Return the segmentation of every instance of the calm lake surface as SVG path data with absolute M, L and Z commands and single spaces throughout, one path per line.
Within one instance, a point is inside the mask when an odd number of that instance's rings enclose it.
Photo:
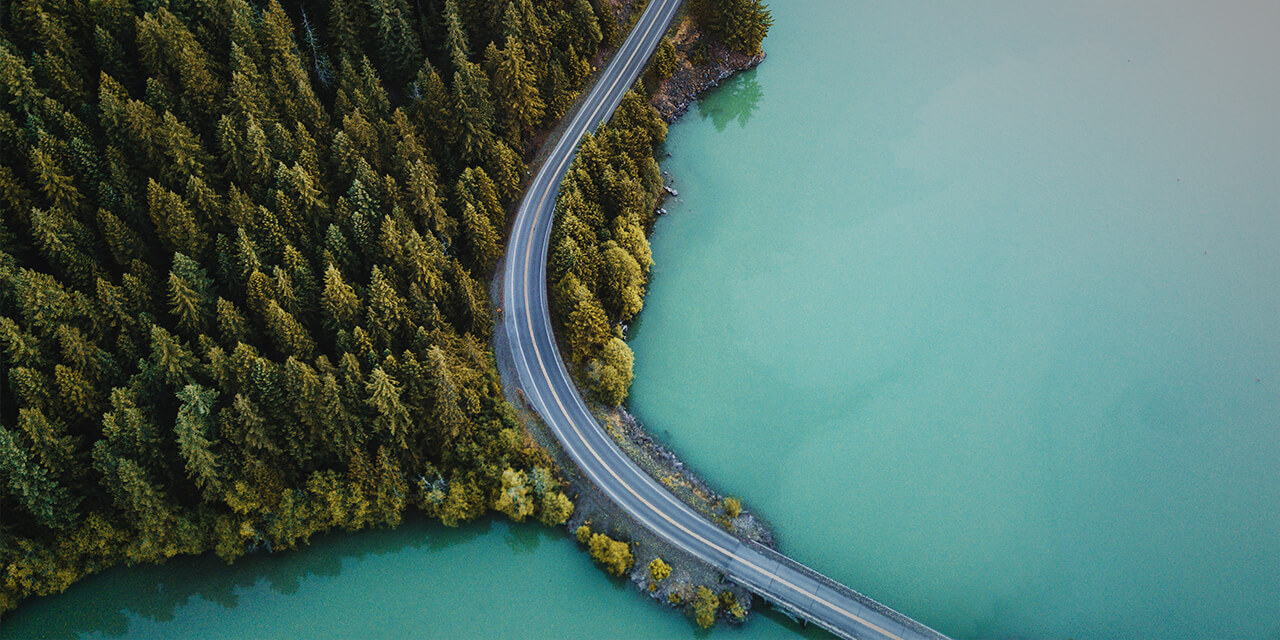
M 737 494 L 774 524 L 786 552 L 952 635 L 987 638 L 1280 638 L 1280 73 L 1280 4 L 1273 2 L 865 2 L 776 0 L 766 63 L 713 94 L 671 131 L 665 165 L 681 194 L 656 230 L 653 287 L 631 342 L 638 360 L 632 406 L 648 427 L 719 488 Z
M 776 0 L 767 63 L 721 88 L 670 131 L 668 169 L 682 195 L 657 229 L 654 285 L 632 343 L 638 355 L 633 408 L 696 469 L 773 522 L 786 552 L 958 638 L 1280 638 L 1280 77 L 1275 71 L 1280 8 L 1275 2 L 867 2 Z M 249 557 L 229 567 L 210 557 L 108 571 L 56 597 L 30 600 L 0 625 L 0 637 L 252 637 L 771 638 L 813 635 L 776 616 L 757 617 L 744 629 L 698 633 L 688 622 L 601 573 L 563 532 L 493 520 L 454 530 L 415 520 L 396 530 L 322 536 L 300 553 Z
M 163 565 L 112 569 L 75 585 L 62 595 L 26 601 L 0 625 L 0 638 L 238 638 L 352 638 L 703 638 L 690 622 L 600 571 L 565 533 L 537 525 L 514 525 L 503 519 L 485 520 L 456 530 L 416 518 L 396 529 L 318 536 L 306 550 L 275 555 L 257 554 L 227 565 L 212 557 L 182 558 Z M 718 629 L 708 637 L 723 640 L 753 640 L 781 637 L 822 637 L 772 613 L 741 629 Z

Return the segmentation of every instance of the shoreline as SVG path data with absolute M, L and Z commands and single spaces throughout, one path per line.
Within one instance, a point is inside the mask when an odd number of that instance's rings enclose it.
M 690 106 L 704 93 L 719 86 L 723 82 L 738 73 L 752 69 L 764 61 L 767 55 L 763 50 L 755 55 L 748 55 L 732 50 L 723 43 L 699 30 L 691 17 L 684 15 L 667 33 L 677 52 L 677 68 L 670 77 L 657 83 L 650 102 L 668 125 L 673 124 L 686 114 Z M 701 53 L 708 59 L 704 64 L 694 64 L 690 58 Z
M 571 538 L 578 527 L 586 523 L 591 530 L 628 543 L 635 562 L 624 578 L 661 605 L 681 609 L 693 619 L 693 604 L 699 587 L 707 587 L 718 594 L 730 594 L 741 610 L 741 615 L 720 615 L 734 624 L 744 623 L 755 601 L 753 594 L 739 585 L 725 582 L 719 571 L 659 538 L 615 505 L 579 471 L 547 427 L 518 392 L 514 364 L 498 356 L 496 364 L 503 381 L 503 392 L 525 427 L 528 443 L 544 450 L 557 462 L 564 476 L 566 493 L 572 497 L 576 508 L 564 527 Z M 594 414 L 627 456 L 696 511 L 732 533 L 775 549 L 775 538 L 770 526 L 744 506 L 732 519 L 725 511 L 725 498 L 664 445 L 656 441 L 624 407 L 604 407 L 592 398 L 584 398 Z M 686 14 L 667 31 L 677 50 L 677 70 L 668 78 L 656 83 L 649 101 L 668 125 L 678 120 L 701 95 L 738 73 L 755 67 L 766 58 L 763 52 L 753 57 L 737 53 L 701 33 Z M 656 582 L 649 576 L 649 563 L 659 557 L 671 567 L 670 577 Z M 489 286 L 495 308 L 500 308 L 504 255 Z M 688 55 L 697 46 L 708 56 L 704 64 L 694 65 Z M 493 340 L 496 345 L 508 339 L 502 332 L 495 332 Z M 655 205 L 660 210 L 667 193 Z M 495 347 L 495 355 L 509 352 Z

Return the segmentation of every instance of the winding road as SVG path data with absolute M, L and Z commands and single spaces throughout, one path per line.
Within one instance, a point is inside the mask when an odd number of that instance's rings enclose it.
M 901 640 L 941 640 L 944 636 L 768 548 L 736 538 L 685 505 L 630 460 L 606 434 L 585 405 L 559 354 L 549 315 L 546 268 L 556 194 L 581 138 L 608 118 L 640 74 L 680 5 L 682 0 L 651 0 L 633 29 L 600 76 L 539 169 L 519 207 L 508 245 L 502 284 L 504 342 L 498 340 L 498 348 L 510 351 L 502 356 L 514 363 L 525 398 L 547 423 L 566 451 L 591 481 L 638 522 L 677 547 L 718 569 L 727 577 L 789 613 L 845 638 Z

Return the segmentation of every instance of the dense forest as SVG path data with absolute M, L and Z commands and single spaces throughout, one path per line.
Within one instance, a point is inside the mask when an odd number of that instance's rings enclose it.
M 561 346 L 580 376 L 606 405 L 615 406 L 624 401 L 632 380 L 633 357 L 620 328 L 640 311 L 644 289 L 652 262 L 646 231 L 653 224 L 655 204 L 663 181 L 652 149 L 664 139 L 668 128 L 641 95 L 633 89 L 624 98 L 610 123 L 584 140 L 562 184 L 557 203 L 548 264 L 549 298 L 560 327 Z
M 0 14 L 0 338 L 4 373 L 0 378 L 0 612 L 31 594 L 47 594 L 112 564 L 160 561 L 176 554 L 212 551 L 229 560 L 252 550 L 293 548 L 319 530 L 396 524 L 410 505 L 453 525 L 495 508 L 515 518 L 562 523 L 572 510 L 543 452 L 531 446 L 503 399 L 488 342 L 492 327 L 486 280 L 500 252 L 508 205 L 518 196 L 531 137 L 561 117 L 592 70 L 589 60 L 618 29 L 611 12 L 583 0 L 435 1 L 357 0 L 14 0 Z
M 486 283 L 501 252 L 507 217 L 541 133 L 561 119 L 592 72 L 592 60 L 623 32 L 611 0 L 233 0 L 11 0 L 0 7 L 0 479 L 0 614 L 30 595 L 51 594 L 102 568 L 211 551 L 229 561 L 250 551 L 290 549 L 322 530 L 396 524 L 410 507 L 454 525 L 496 509 L 517 520 L 564 523 L 573 509 L 546 454 L 532 444 L 503 398 L 489 343 L 493 322 Z M 652 152 L 666 131 L 640 88 L 628 96 L 613 123 L 585 143 L 561 198 L 552 268 L 557 308 L 565 308 L 570 351 L 604 401 L 620 403 L 630 382 L 630 354 L 616 326 L 636 314 L 650 262 L 645 235 L 661 181 Z M 760 45 L 749 25 L 768 21 L 758 0 L 699 0 L 694 6 L 712 30 L 745 51 Z M 736 22 L 724 16 L 755 10 L 756 19 Z M 671 66 L 669 42 L 658 57 Z

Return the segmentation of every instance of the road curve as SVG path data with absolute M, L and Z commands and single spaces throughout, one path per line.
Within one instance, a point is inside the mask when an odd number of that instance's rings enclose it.
M 503 329 L 508 339 L 497 343 L 514 364 L 523 393 L 585 475 L 630 516 L 675 546 L 719 569 L 726 577 L 756 593 L 782 609 L 845 638 L 899 640 L 938 639 L 944 636 L 771 550 L 734 537 L 679 501 L 622 453 L 590 413 L 568 373 L 558 351 L 550 320 L 546 283 L 546 266 L 556 193 L 582 136 L 606 120 L 641 73 L 680 5 L 682 0 L 651 0 L 640 19 L 589 92 L 538 171 L 520 205 L 507 247 L 503 284 Z

